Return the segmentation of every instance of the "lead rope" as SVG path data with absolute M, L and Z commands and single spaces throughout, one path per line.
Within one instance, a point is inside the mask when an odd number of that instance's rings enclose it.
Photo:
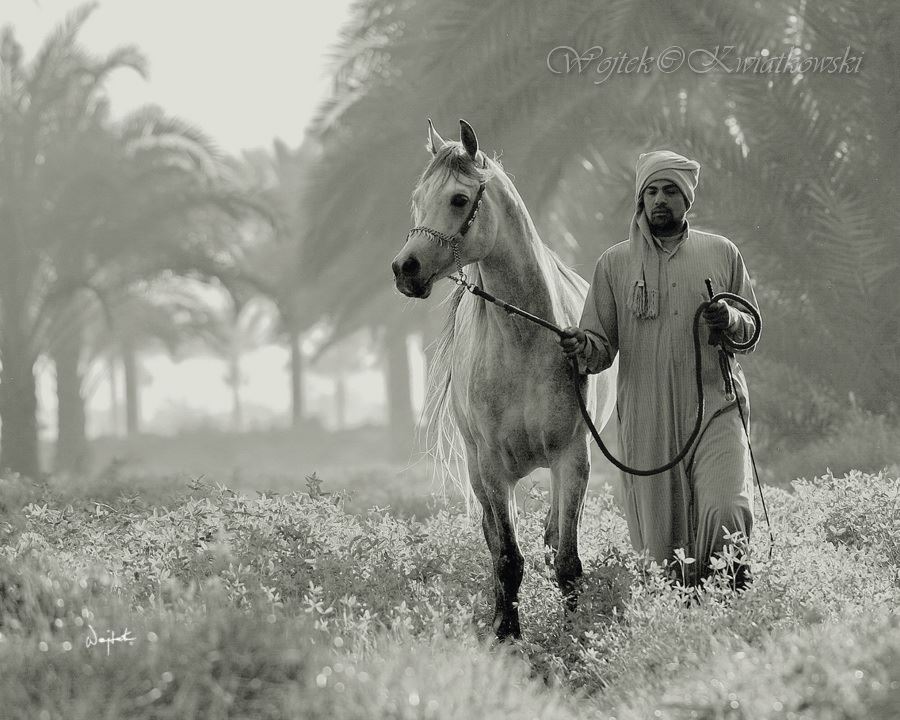
M 700 304 L 695 313 L 692 326 L 695 374 L 698 399 L 698 410 L 694 427 L 684 447 L 673 459 L 664 465 L 650 470 L 641 470 L 629 467 L 613 456 L 604 443 L 591 418 L 581 391 L 581 375 L 578 371 L 577 362 L 573 357 L 570 365 L 575 393 L 582 416 L 592 436 L 605 457 L 616 467 L 626 473 L 638 476 L 651 476 L 667 471 L 683 460 L 694 444 L 701 430 L 705 408 L 705 401 L 702 380 L 702 358 L 699 333 L 700 316 L 707 306 L 720 300 L 729 299 L 742 305 L 754 318 L 755 330 L 751 338 L 744 343 L 728 342 L 736 350 L 748 349 L 756 343 L 761 333 L 761 316 L 754 306 L 743 298 L 733 293 L 723 292 L 712 296 L 710 300 Z M 509 314 L 516 314 L 563 337 L 563 330 L 550 322 L 497 298 L 473 283 L 468 282 L 460 264 L 456 238 L 451 244 L 459 274 L 448 278 L 476 296 L 496 305 Z M 760 496 L 770 540 L 768 558 L 772 558 L 775 540 L 750 439 L 749 430 L 741 407 L 740 398 L 736 398 L 736 404 L 748 444 L 752 467 Z M 723 351 L 724 364 L 720 364 L 727 393 L 729 388 L 734 389 L 733 375 L 727 352 Z
M 724 333 L 716 332 L 710 335 L 709 344 L 718 345 L 718 353 L 720 368 L 725 385 L 726 400 L 736 400 L 738 411 L 748 444 L 748 448 L 755 480 L 757 485 L 768 529 L 770 542 L 768 556 L 771 559 L 775 542 L 759 475 L 750 439 L 749 426 L 744 414 L 736 389 L 731 361 L 733 355 L 727 348 Z M 707 278 L 705 282 L 710 299 L 710 303 L 714 302 L 714 296 L 711 279 Z M 753 315 L 758 328 L 762 319 L 757 315 Z
M 757 484 L 769 535 L 769 544 L 768 557 L 771 561 L 775 540 L 759 475 L 750 439 L 749 430 L 739 398 L 737 399 L 737 407 L 748 444 L 748 448 L 755 479 Z M 730 386 L 734 388 L 734 382 L 732 368 L 726 352 L 726 363 Z

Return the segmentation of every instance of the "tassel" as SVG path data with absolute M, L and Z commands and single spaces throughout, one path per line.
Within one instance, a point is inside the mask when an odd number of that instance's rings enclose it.
M 652 289 L 647 295 L 647 312 L 645 317 L 649 319 L 657 317 L 659 309 L 659 296 L 658 291 Z
M 650 319 L 654 318 L 658 315 L 659 307 L 659 299 L 657 290 L 647 291 L 645 281 L 639 280 L 634 284 L 628 305 L 637 318 Z
M 628 304 L 630 308 L 637 317 L 643 317 L 646 310 L 646 292 L 644 288 L 644 281 L 638 280 L 633 284 L 632 293 Z

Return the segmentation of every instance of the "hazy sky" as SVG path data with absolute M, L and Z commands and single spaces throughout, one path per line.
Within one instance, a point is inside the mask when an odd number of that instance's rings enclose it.
M 148 57 L 150 75 L 147 81 L 127 71 L 115 76 L 109 86 L 114 112 L 119 115 L 148 102 L 158 103 L 168 112 L 200 126 L 229 153 L 248 147 L 268 146 L 276 135 L 293 146 L 298 144 L 319 100 L 328 92 L 327 57 L 337 39 L 338 30 L 348 17 L 351 0 L 152 0 L 104 0 L 84 27 L 81 39 L 89 49 L 101 53 L 121 45 L 135 45 Z M 12 24 L 29 60 L 45 36 L 71 11 L 85 3 L 74 0 L 0 0 L 0 24 Z

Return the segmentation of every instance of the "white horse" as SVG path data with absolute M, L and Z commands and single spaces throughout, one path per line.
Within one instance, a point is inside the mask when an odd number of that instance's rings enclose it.
M 439 436 L 449 420 L 462 437 L 470 484 L 483 509 L 482 527 L 493 561 L 496 603 L 493 625 L 497 638 L 520 637 L 518 594 L 525 563 L 517 541 L 514 487 L 518 480 L 542 466 L 551 470 L 551 503 L 545 523 L 545 542 L 555 554 L 556 581 L 573 608 L 575 580 L 583 573 L 578 551 L 578 528 L 590 471 L 589 437 L 573 390 L 572 371 L 553 333 L 490 304 L 458 287 L 451 303 L 451 312 L 431 362 L 426 412 Z M 488 159 L 480 150 L 472 127 L 461 119 L 461 142 L 443 140 L 429 121 L 426 147 L 433 156 L 411 195 L 416 226 L 392 264 L 397 288 L 407 297 L 428 298 L 435 282 L 467 267 L 475 283 L 494 296 L 563 327 L 578 324 L 589 284 L 542 242 L 518 192 L 497 161 Z M 616 366 L 599 375 L 581 378 L 581 388 L 599 428 L 606 424 L 615 404 Z

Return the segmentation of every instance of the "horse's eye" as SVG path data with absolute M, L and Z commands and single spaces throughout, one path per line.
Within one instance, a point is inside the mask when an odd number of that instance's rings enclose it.
M 464 195 L 460 194 L 455 194 L 451 199 L 451 204 L 455 207 L 461 207 L 465 206 L 468 202 L 468 198 Z

